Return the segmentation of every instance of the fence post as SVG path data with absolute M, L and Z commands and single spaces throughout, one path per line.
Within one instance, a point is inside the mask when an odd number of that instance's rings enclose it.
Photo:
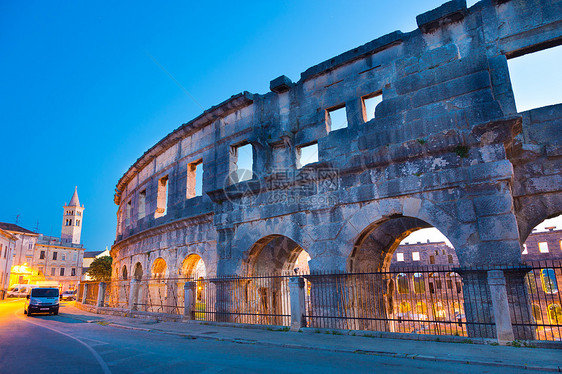
M 137 310 L 137 306 L 138 298 L 140 283 L 138 280 L 133 278 L 130 282 L 130 286 L 129 303 L 128 307 L 130 312 Z
M 497 335 L 498 343 L 503 344 L 514 340 L 514 335 L 511 320 L 506 287 L 506 280 L 502 270 L 490 270 L 488 273 L 488 282 L 490 290 L 490 295 L 492 303 L 493 312 Z
M 290 307 L 291 313 L 291 331 L 298 331 L 301 327 L 306 327 L 305 312 L 305 296 L 304 289 L 305 283 L 303 277 L 290 277 L 289 282 Z
M 184 283 L 184 318 L 187 320 L 193 320 L 195 315 L 194 313 L 195 307 L 196 297 L 195 293 L 196 289 L 196 282 L 192 281 L 188 281 Z
M 102 307 L 104 306 L 106 285 L 108 285 L 104 282 L 99 282 L 98 287 L 98 292 L 96 306 L 98 307 Z
M 85 283 L 83 288 L 82 303 L 82 304 L 86 304 L 87 295 L 88 291 L 88 288 L 89 284 L 87 283 Z

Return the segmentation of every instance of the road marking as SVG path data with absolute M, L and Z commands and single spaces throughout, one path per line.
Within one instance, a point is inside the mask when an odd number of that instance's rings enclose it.
M 74 340 L 85 346 L 90 352 L 98 362 L 101 367 L 104 374 L 112 374 L 112 373 L 108 366 L 98 353 L 89 345 L 81 340 L 73 336 L 58 330 L 30 320 L 21 316 L 17 311 L 13 314 L 19 319 L 25 322 L 41 327 L 45 328 L 58 333 Z
M 76 338 L 78 338 L 84 340 L 88 340 L 97 343 L 96 345 L 106 345 L 110 343 L 106 342 L 90 338 L 86 337 L 84 337 L 80 336 Z

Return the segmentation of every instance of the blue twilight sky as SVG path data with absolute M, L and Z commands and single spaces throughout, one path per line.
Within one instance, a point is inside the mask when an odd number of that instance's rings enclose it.
M 243 90 L 266 94 L 271 79 L 284 74 L 297 82 L 300 73 L 310 66 L 395 30 L 410 31 L 416 28 L 415 16 L 440 5 L 442 0 L 410 1 L 370 1 L 333 1 L 191 2 L 98 1 L 94 2 L 0 1 L 0 122 L 3 169 L 0 185 L 0 221 L 17 222 L 22 226 L 34 230 L 39 222 L 39 232 L 50 235 L 60 235 L 64 203 L 69 201 L 75 186 L 85 207 L 82 240 L 88 249 L 100 250 L 114 241 L 116 220 L 113 196 L 116 181 L 142 153 L 175 128 L 200 114 L 204 110 Z

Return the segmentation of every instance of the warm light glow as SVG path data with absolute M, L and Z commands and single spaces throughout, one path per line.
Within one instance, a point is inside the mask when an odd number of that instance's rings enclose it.
M 27 263 L 22 264 L 24 265 L 16 265 L 12 266 L 11 273 L 14 274 L 14 273 L 21 274 L 27 274 L 31 275 L 32 273 L 32 269 L 30 269 L 27 265 Z

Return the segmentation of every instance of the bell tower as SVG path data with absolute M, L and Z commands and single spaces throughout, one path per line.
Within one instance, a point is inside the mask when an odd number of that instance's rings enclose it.
M 71 244 L 80 244 L 84 205 L 80 206 L 79 200 L 77 192 L 77 186 L 68 206 L 65 202 L 62 225 L 61 237 L 62 243 Z

